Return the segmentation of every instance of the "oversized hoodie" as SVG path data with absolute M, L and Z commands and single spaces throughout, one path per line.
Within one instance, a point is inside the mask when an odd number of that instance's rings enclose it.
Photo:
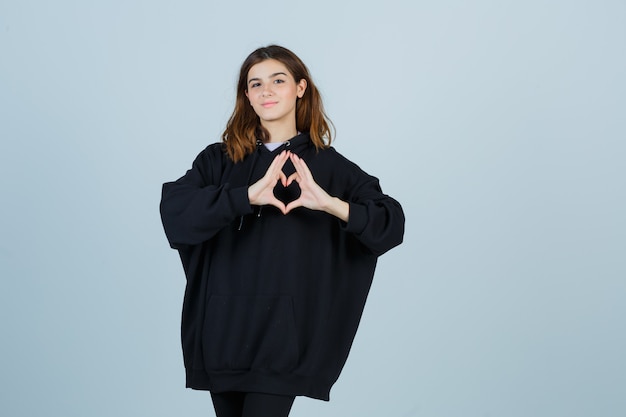
M 402 242 L 404 230 L 404 215 L 399 202 L 382 193 L 377 179 L 367 174 L 332 148 L 316 150 L 308 134 L 302 133 L 271 152 L 261 143 L 253 153 L 237 164 L 230 161 L 221 142 L 211 145 L 199 154 L 186 174 L 176 181 L 164 183 L 160 208 L 164 229 L 171 247 L 179 252 L 187 281 L 184 298 L 181 331 L 187 387 L 217 392 L 238 391 L 303 396 L 326 400 L 345 363 L 360 320 L 373 277 L 378 256 Z M 284 215 L 274 206 L 251 206 L 247 193 L 248 187 L 262 177 L 275 156 L 286 148 L 306 161 L 316 182 L 329 194 L 349 203 L 349 219 L 347 223 L 327 213 L 299 207 Z M 296 199 L 300 191 L 296 181 L 285 189 L 279 181 L 275 189 L 276 197 L 286 202 Z M 283 169 L 287 177 L 296 170 L 288 160 Z

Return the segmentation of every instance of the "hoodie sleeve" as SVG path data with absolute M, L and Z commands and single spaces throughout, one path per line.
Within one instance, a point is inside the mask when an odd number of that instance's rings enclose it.
M 393 198 L 383 193 L 377 178 L 368 174 L 357 165 L 343 156 L 332 147 L 324 153 L 325 157 L 318 170 L 319 177 L 323 183 L 327 181 L 329 193 L 340 198 L 349 204 L 349 217 L 347 223 L 342 223 L 343 230 L 353 235 L 366 249 L 377 257 L 403 242 L 405 219 L 403 210 L 399 202 Z M 325 177 L 324 174 L 329 166 L 330 177 Z
M 229 183 L 221 183 L 221 173 L 225 164 L 223 152 L 215 147 L 209 147 L 199 155 L 185 175 L 176 181 L 163 184 L 160 208 L 161 217 L 165 232 L 171 247 L 175 249 L 180 249 L 185 246 L 198 244 L 210 239 L 220 230 L 231 223 L 237 217 L 252 212 L 247 193 L 247 186 L 241 187 L 231 187 Z
M 349 199 L 349 220 L 344 226 L 344 230 L 351 233 L 366 247 L 375 255 L 379 256 L 403 242 L 405 218 L 403 211 L 399 202 L 382 192 L 377 178 L 362 173 L 359 184 L 356 185 Z

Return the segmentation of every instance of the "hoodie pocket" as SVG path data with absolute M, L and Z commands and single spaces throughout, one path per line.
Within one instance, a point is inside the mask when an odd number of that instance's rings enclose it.
M 291 296 L 226 296 L 214 295 L 210 297 L 206 312 L 205 326 L 203 334 L 203 348 L 205 364 L 208 371 L 249 370 L 263 370 L 277 372 L 289 371 L 298 364 L 298 349 L 295 328 L 293 302 Z

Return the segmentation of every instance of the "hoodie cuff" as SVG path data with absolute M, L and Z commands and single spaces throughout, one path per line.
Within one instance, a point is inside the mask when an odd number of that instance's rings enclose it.
M 368 220 L 367 208 L 365 206 L 349 202 L 349 216 L 347 224 L 344 225 L 344 230 L 351 233 L 358 234 L 362 233 L 365 228 L 367 224 Z
M 248 214 L 252 212 L 252 207 L 249 201 L 248 192 L 248 186 L 233 188 L 230 191 L 231 199 L 233 206 L 236 215 L 244 215 Z

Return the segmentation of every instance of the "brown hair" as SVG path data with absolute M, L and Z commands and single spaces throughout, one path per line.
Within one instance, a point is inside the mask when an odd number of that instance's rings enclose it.
M 246 95 L 248 73 L 252 66 L 269 59 L 276 60 L 284 64 L 297 83 L 302 79 L 306 80 L 307 86 L 304 96 L 296 101 L 296 129 L 301 132 L 309 132 L 312 141 L 317 149 L 329 147 L 333 137 L 330 128 L 334 126 L 324 111 L 321 95 L 313 82 L 307 67 L 294 53 L 283 47 L 275 45 L 270 46 L 258 48 L 247 57 L 241 67 L 237 88 L 235 108 L 222 135 L 222 139 L 226 146 L 226 150 L 230 158 L 235 162 L 241 161 L 248 155 L 254 152 L 257 139 L 264 141 L 269 140 L 269 133 L 261 124 L 259 118 L 250 105 Z

